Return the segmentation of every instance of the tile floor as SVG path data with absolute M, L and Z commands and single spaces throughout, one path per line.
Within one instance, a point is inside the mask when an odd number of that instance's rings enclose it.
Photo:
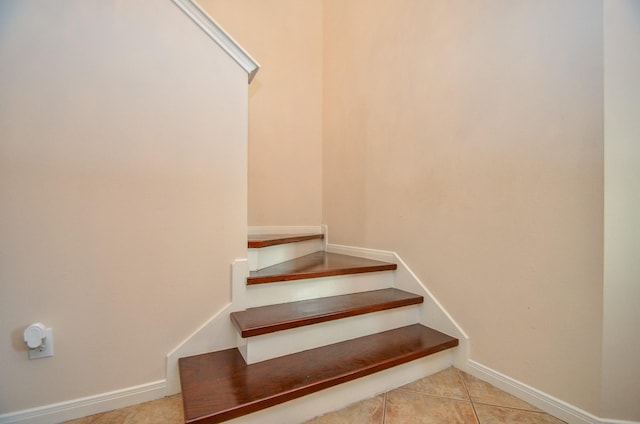
M 562 424 L 562 421 L 547 414 L 527 403 L 492 386 L 485 382 L 454 368 L 450 368 L 441 372 L 372 398 L 364 400 L 338 411 L 329 413 L 306 422 L 305 424 L 411 424 L 415 423 L 462 424 Z M 179 395 L 66 422 L 69 424 L 145 424 L 149 423 L 182 424 L 183 420 L 181 399 Z
M 310 420 L 306 424 L 343 424 L 351 423 L 374 424 L 442 424 L 446 423 L 467 424 L 562 424 L 562 421 L 543 412 L 531 405 L 485 382 L 454 368 L 448 369 L 373 398 L 362 401 L 341 410 Z

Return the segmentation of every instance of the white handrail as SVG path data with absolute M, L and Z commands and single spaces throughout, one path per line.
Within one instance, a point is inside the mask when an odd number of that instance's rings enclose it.
M 250 84 L 260 67 L 260 65 L 223 29 L 193 0 L 172 0 L 182 11 L 194 21 L 197 25 L 238 63 L 248 74 L 248 81 Z

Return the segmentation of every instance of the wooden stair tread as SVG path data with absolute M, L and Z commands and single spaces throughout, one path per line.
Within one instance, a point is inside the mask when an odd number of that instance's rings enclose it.
M 423 303 L 424 297 L 393 288 L 385 289 L 305 300 L 294 302 L 250 308 L 245 311 L 231 312 L 231 320 L 243 337 L 251 337 L 328 321 L 417 304 Z
M 323 239 L 324 235 L 320 233 L 316 233 L 312 234 L 279 234 L 257 235 L 248 235 L 248 248 L 262 248 L 270 246 L 304 241 L 318 239 Z
M 259 284 L 283 281 L 351 274 L 391 270 L 395 270 L 398 266 L 395 264 L 363 258 L 320 251 L 304 256 L 255 271 L 250 272 L 250 276 L 247 279 L 247 284 Z
M 236 348 L 179 359 L 180 378 L 186 423 L 218 423 L 263 409 L 420 358 L 458 345 L 457 339 L 418 324 L 405 327 L 301 352 L 253 364 L 247 365 Z

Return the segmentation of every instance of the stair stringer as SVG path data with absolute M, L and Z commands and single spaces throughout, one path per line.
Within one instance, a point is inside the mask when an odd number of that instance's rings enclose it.
M 424 302 L 418 306 L 420 311 L 420 323 L 424 325 L 447 334 L 458 339 L 460 344 L 453 351 L 453 365 L 462 370 L 467 371 L 470 352 L 470 340 L 466 333 L 422 282 L 397 253 L 393 252 L 348 246 L 327 244 L 327 252 L 343 254 L 396 263 L 398 267 L 395 271 L 394 287 L 405 291 L 424 296 Z
M 239 259 L 234 261 L 231 267 L 230 302 L 218 311 L 214 315 L 180 343 L 166 355 L 166 395 L 178 394 L 181 390 L 178 368 L 178 358 L 237 347 L 237 332 L 230 319 L 230 313 L 246 309 L 246 280 L 249 275 L 248 259 Z
M 178 358 L 185 357 L 215 351 L 239 347 L 237 339 L 237 332 L 232 323 L 229 316 L 231 312 L 247 309 L 247 278 L 250 274 L 248 258 L 236 259 L 231 265 L 230 302 L 218 311 L 190 335 L 187 337 L 166 355 L 166 395 L 172 395 L 181 392 L 178 368 Z M 325 235 L 322 244 L 323 250 L 326 249 L 328 230 L 326 225 L 318 226 L 292 226 L 270 227 L 248 227 L 248 234 L 290 234 L 299 232 L 310 233 L 319 232 Z

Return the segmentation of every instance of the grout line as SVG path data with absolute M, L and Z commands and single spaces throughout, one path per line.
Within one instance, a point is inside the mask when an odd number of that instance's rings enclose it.
M 436 398 L 452 400 L 467 402 L 471 402 L 471 398 L 461 398 L 452 396 L 440 395 L 430 393 L 420 392 L 420 391 L 403 388 L 398 388 L 394 390 L 408 392 L 422 395 Z
M 520 408 L 511 406 L 498 405 L 486 402 L 480 401 L 474 401 L 471 396 L 466 382 L 464 378 L 461 374 L 461 371 L 456 368 L 459 376 L 466 390 L 474 410 L 478 424 L 480 421 L 476 409 L 476 404 L 480 405 L 489 406 L 493 408 L 500 408 L 531 413 L 534 413 L 548 416 L 559 420 L 566 423 L 558 418 L 544 411 L 540 410 L 536 410 L 524 408 Z
M 516 411 L 520 411 L 524 412 L 537 414 L 544 415 L 554 418 L 562 422 L 566 423 L 566 422 L 544 411 L 540 410 L 536 410 L 520 408 L 509 406 L 497 405 L 480 401 L 476 402 L 477 404 L 487 406 L 494 408 L 506 409 Z
M 476 401 L 477 404 L 482 405 L 501 408 L 520 411 L 537 413 L 541 413 L 548 414 L 544 411 L 540 410 L 536 410 L 524 408 L 521 408 L 513 406 L 499 405 L 485 401 Z
M 478 414 L 476 410 L 475 403 L 472 398 L 470 393 L 466 382 L 459 369 L 455 368 L 457 372 L 458 377 L 462 383 L 464 387 L 470 402 L 473 409 L 476 420 L 477 423 L 480 424 L 480 420 Z
M 382 420 L 381 424 L 385 424 L 386 418 L 387 400 L 387 393 L 389 392 L 385 392 L 383 395 L 383 409 Z

